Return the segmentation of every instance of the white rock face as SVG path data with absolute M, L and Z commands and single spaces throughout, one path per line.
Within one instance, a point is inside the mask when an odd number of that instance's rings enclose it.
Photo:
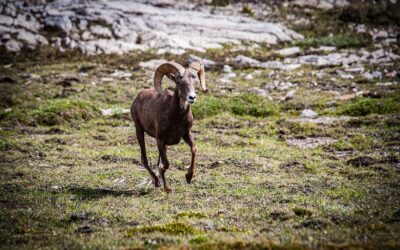
M 23 28 L 38 35 L 42 27 L 54 29 L 62 32 L 76 43 L 62 44 L 63 48 L 68 47 L 78 47 L 84 53 L 90 54 L 107 53 L 124 53 L 130 50 L 156 48 L 161 53 L 167 52 L 181 54 L 189 49 L 203 52 L 209 48 L 221 48 L 224 43 L 238 44 L 244 41 L 259 43 L 275 44 L 281 42 L 289 42 L 295 39 L 300 39 L 304 37 L 282 25 L 258 20 L 240 15 L 232 15 L 223 11 L 213 12 L 211 7 L 204 6 L 198 10 L 184 8 L 176 2 L 167 0 L 158 1 L 136 1 L 120 0 L 98 1 L 66 0 L 29 2 L 21 9 L 19 5 L 10 3 L 3 6 L 3 10 L 0 16 L 0 24 L 8 26 L 13 29 Z M 29 42 L 31 47 L 35 43 Z

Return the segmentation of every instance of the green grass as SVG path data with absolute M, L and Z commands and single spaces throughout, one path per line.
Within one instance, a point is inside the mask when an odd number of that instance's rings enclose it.
M 245 93 L 238 96 L 227 97 L 223 97 L 205 96 L 200 99 L 198 104 L 192 106 L 193 114 L 196 119 L 201 119 L 212 116 L 216 115 L 224 111 L 228 111 L 236 115 L 244 116 L 265 117 L 278 114 L 279 107 L 275 104 L 269 101 L 262 97 L 258 96 L 254 94 Z
M 372 92 L 379 90 L 382 98 L 359 98 L 344 102 L 337 100 L 336 92 L 349 88 L 351 81 L 330 82 L 330 77 L 335 77 L 335 68 L 326 70 L 326 79 L 315 79 L 316 68 L 303 67 L 293 72 L 280 72 L 267 79 L 268 70 L 264 70 L 250 81 L 245 81 L 240 74 L 252 74 L 254 69 L 234 70 L 239 75 L 231 82 L 232 92 L 221 88 L 216 83 L 223 73 L 216 71 L 206 72 L 210 92 L 199 96 L 198 102 L 191 106 L 195 117 L 193 132 L 198 150 L 195 173 L 192 184 L 188 185 L 185 180 L 186 168 L 190 163 L 190 149 L 184 142 L 168 147 L 168 156 L 171 166 L 165 175 L 173 191 L 170 195 L 151 185 L 148 174 L 140 164 L 140 152 L 133 123 L 127 115 L 101 116 L 99 108 L 128 108 L 139 91 L 150 86 L 151 72 L 137 70 L 133 79 L 93 85 L 88 83 L 117 68 L 131 68 L 138 63 L 130 57 L 80 58 L 71 62 L 64 56 L 34 63 L 23 60 L 0 72 L 0 77 L 9 76 L 17 79 L 20 72 L 30 72 L 46 77 L 48 84 L 34 79 L 27 87 L 23 82 L 4 86 L 7 98 L 1 99 L 0 144 L 0 238 L 1 249 L 160 249 L 296 249 L 369 248 L 373 249 L 398 248 L 400 197 L 398 162 L 399 156 L 398 86 L 378 86 L 372 82 L 356 85 L 359 90 Z M 299 84 L 293 100 L 279 101 L 286 91 L 270 90 L 273 101 L 247 92 L 252 87 L 262 87 L 271 81 L 283 79 Z M 58 96 L 64 89 L 57 84 L 65 74 L 75 75 L 92 62 L 96 59 L 96 67 L 87 70 L 87 76 L 64 97 Z M 305 108 L 313 108 L 321 117 L 330 116 L 334 121 L 326 124 L 300 118 L 300 111 Z M 329 143 L 312 148 L 289 145 L 290 140 L 317 140 L 322 137 L 333 140 Z M 158 158 L 157 143 L 153 138 L 146 136 L 146 149 L 151 165 L 155 166 Z M 329 82 L 329 87 L 316 87 L 310 82 Z M 224 59 L 231 52 L 214 51 Z M 370 70 L 378 70 L 381 65 L 375 65 Z M 181 57 L 177 60 L 185 63 L 187 58 Z M 350 120 L 342 120 L 343 116 L 351 116 Z M 152 55 L 142 54 L 146 59 Z M 375 160 L 369 164 L 368 157 Z
M 322 37 L 316 36 L 311 36 L 304 38 L 306 39 L 300 40 L 295 42 L 294 45 L 308 48 L 309 47 L 317 47 L 322 45 L 325 46 L 333 46 L 339 48 L 360 47 L 369 44 L 369 41 L 364 38 L 360 36 L 337 35 L 332 35 L 334 36 L 326 36 Z
M 151 226 L 146 226 L 134 228 L 131 229 L 127 231 L 128 237 L 133 235 L 137 233 L 152 233 L 156 232 L 174 235 L 183 235 L 190 234 L 188 235 L 195 234 L 197 231 L 192 226 L 184 223 L 178 222 L 174 222 L 166 224 Z
M 338 109 L 338 113 L 341 114 L 353 116 L 365 116 L 371 114 L 398 114 L 400 111 L 400 104 L 398 98 L 385 98 L 379 99 L 365 98 L 361 98 L 351 102 L 345 104 Z

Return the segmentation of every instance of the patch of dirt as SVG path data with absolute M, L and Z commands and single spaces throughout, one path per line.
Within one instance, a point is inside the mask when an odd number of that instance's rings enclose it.
M 291 138 L 286 140 L 286 141 L 288 144 L 288 145 L 297 147 L 303 149 L 309 149 L 316 148 L 320 146 L 327 145 L 331 144 L 337 141 L 337 140 L 327 137 L 308 137 L 303 139 L 295 138 Z
M 306 165 L 296 160 L 293 160 L 283 163 L 280 164 L 279 167 L 288 171 L 297 170 L 306 171 L 307 169 Z
M 114 163 L 121 162 L 128 162 L 136 164 L 139 164 L 139 161 L 133 158 L 127 157 L 118 156 L 110 155 L 104 155 L 100 157 L 100 161 L 101 160 L 105 162 L 110 162 Z
M 90 234 L 94 232 L 94 229 L 92 227 L 85 225 L 86 226 L 79 227 L 76 231 L 77 233 L 82 234 Z
M 310 228 L 320 230 L 326 228 L 330 223 L 331 222 L 325 219 L 319 218 L 308 218 L 302 222 L 299 226 L 300 227 Z
M 344 116 L 340 116 L 338 117 L 320 117 L 315 119 L 311 118 L 294 118 L 288 119 L 289 122 L 304 123 L 311 123 L 325 125 L 330 125 L 336 122 L 341 122 L 348 121 L 352 119 L 351 117 Z
M 278 211 L 274 211 L 269 214 L 269 216 L 270 216 L 272 220 L 285 221 L 289 220 L 291 218 L 289 214 L 285 212 Z
M 348 164 L 355 167 L 366 167 L 370 166 L 379 162 L 379 161 L 371 157 L 367 156 L 360 156 L 353 158 L 347 161 L 347 165 Z

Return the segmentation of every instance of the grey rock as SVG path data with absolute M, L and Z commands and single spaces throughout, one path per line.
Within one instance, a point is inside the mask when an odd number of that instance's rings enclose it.
M 117 108 L 104 109 L 100 108 L 100 110 L 103 116 L 108 116 L 118 114 L 126 114 L 130 112 L 130 110 L 129 109 Z
M 84 31 L 86 30 L 88 25 L 88 21 L 84 19 L 80 19 L 82 20 L 79 20 L 79 24 L 78 26 L 80 30 Z
M 125 78 L 129 78 L 133 75 L 131 74 L 133 73 L 122 71 L 117 70 L 113 72 L 110 76 L 112 77 L 121 79 Z
M 380 30 L 373 34 L 373 40 L 384 39 L 388 38 L 389 37 L 389 33 L 385 30 Z
M 330 46 L 321 46 L 317 48 L 311 48 L 310 51 L 315 52 L 331 52 L 336 50 L 336 47 Z
M 318 116 L 318 114 L 312 110 L 310 109 L 304 109 L 301 114 L 301 117 L 306 118 L 317 118 Z
M 71 21 L 69 17 L 64 15 L 62 16 L 49 16 L 45 18 L 45 25 L 48 27 L 54 28 L 61 31 L 68 33 L 72 28 L 73 26 Z
M 239 55 L 234 58 L 234 61 L 241 66 L 257 66 L 260 62 L 258 60 L 248 57 L 241 55 Z
M 0 13 L 0 23 L 1 25 L 5 25 L 8 26 L 13 24 L 14 20 L 12 17 L 5 15 L 1 15 Z
M 24 30 L 20 30 L 17 36 L 17 39 L 22 41 L 26 43 L 29 46 L 35 48 L 37 44 L 37 40 L 36 39 L 35 34 L 32 33 Z
M 11 39 L 11 35 L 7 33 L 3 33 L 2 35 L 1 33 L 1 42 L 5 42 Z
M 378 71 L 374 71 L 372 74 L 374 78 L 378 78 L 381 79 L 383 74 L 381 73 L 383 72 Z
M 298 47 L 289 47 L 291 48 L 287 48 L 276 51 L 275 53 L 281 56 L 286 57 L 295 55 L 300 53 L 301 51 L 302 50 Z
M 17 18 L 15 19 L 14 24 L 15 26 L 19 26 L 31 31 L 36 32 L 38 32 L 41 27 L 40 23 L 39 23 L 33 15 L 29 14 L 18 14 Z
M 192 54 L 190 55 L 189 55 L 188 59 L 189 63 L 191 63 L 195 61 L 200 61 L 205 65 L 203 66 L 207 69 L 210 69 L 215 68 L 216 64 L 214 61 L 206 59 L 204 59 L 200 57 L 196 56 Z
M 7 51 L 16 53 L 20 51 L 22 47 L 22 44 L 19 42 L 15 40 L 11 39 L 12 40 L 8 40 L 5 44 L 5 47 Z
M 249 89 L 249 92 L 251 92 L 263 97 L 270 98 L 268 90 L 263 88 L 255 87 L 253 87 Z
M 374 77 L 370 72 L 366 72 L 361 75 L 361 76 L 368 80 L 372 80 Z
M 223 68 L 223 72 L 229 73 L 232 72 L 232 67 L 228 65 L 224 65 Z
M 167 62 L 166 60 L 162 59 L 155 59 L 148 61 L 139 63 L 139 66 L 143 68 L 154 70 L 159 66 L 162 64 Z
M 89 31 L 86 31 L 82 33 L 82 40 L 84 40 L 84 41 L 92 39 L 93 37 Z
M 301 64 L 296 63 L 292 64 L 285 64 L 279 61 L 266 61 L 268 62 L 264 62 L 257 65 L 259 67 L 270 69 L 277 69 L 281 70 L 288 71 L 294 70 L 302 66 L 301 65 Z
M 288 100 L 293 98 L 296 92 L 296 90 L 292 90 L 288 91 L 285 97 L 285 100 Z
M 105 37 L 109 38 L 112 37 L 112 32 L 106 27 L 99 25 L 93 25 L 95 26 L 91 26 L 90 29 L 91 33 L 98 36 Z
M 4 14 L 14 17 L 16 16 L 17 10 L 16 12 L 16 7 L 11 3 L 9 3 L 5 5 L 3 9 Z
M 124 20 L 120 18 L 114 22 L 113 21 L 112 28 L 114 36 L 118 38 L 122 38 L 127 36 L 129 35 L 131 31 L 126 24 Z
M 252 80 L 253 79 L 253 75 L 252 74 L 248 74 L 243 78 L 246 80 Z
M 358 67 L 348 68 L 343 69 L 347 72 L 356 73 L 360 73 L 364 72 L 364 67 L 362 66 L 356 66 Z

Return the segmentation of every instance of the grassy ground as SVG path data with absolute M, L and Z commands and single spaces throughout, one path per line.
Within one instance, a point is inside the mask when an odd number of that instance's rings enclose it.
M 223 75 L 220 70 L 206 72 L 209 94 L 199 94 L 198 102 L 192 107 L 196 121 L 193 130 L 198 149 L 198 157 L 194 179 L 191 185 L 186 184 L 184 176 L 190 161 L 190 149 L 183 143 L 167 148 L 171 166 L 166 175 L 174 192 L 168 195 L 150 185 L 148 175 L 139 162 L 140 154 L 132 122 L 128 114 L 103 116 L 100 109 L 127 110 L 139 91 L 152 86 L 152 72 L 140 69 L 137 63 L 161 56 L 150 53 L 85 58 L 74 52 L 59 53 L 47 49 L 23 54 L 20 58 L 4 54 L 0 68 L 0 248 L 9 249 L 63 248 L 74 249 L 153 248 L 246 249 L 400 249 L 400 159 L 399 84 L 380 86 L 377 82 L 399 82 L 399 78 L 384 77 L 380 80 L 340 79 L 335 68 L 328 68 L 323 78 L 317 78 L 318 69 L 304 66 L 291 72 L 275 72 L 241 68 L 233 71 L 238 75 L 223 89 L 218 81 Z M 356 37 L 341 29 L 342 25 L 331 25 L 331 18 L 316 22 L 305 40 L 296 44 L 305 49 L 322 44 L 346 48 L 369 47 L 370 40 L 362 36 Z M 221 63 L 227 57 L 243 54 L 262 60 L 276 59 L 272 48 L 266 47 L 237 52 L 228 44 L 223 50 L 211 50 L 201 55 Z M 249 89 L 271 83 L 276 80 L 292 82 L 298 86 L 293 100 L 280 101 L 287 91 L 271 90 L 272 101 L 250 93 Z M 146 136 L 149 159 L 154 166 L 158 156 L 154 139 Z M 324 118 L 316 121 L 298 118 L 304 108 L 311 108 Z M 397 61 L 392 65 L 366 66 L 367 70 L 392 71 L 400 67 Z M 351 93 L 354 87 L 368 95 L 342 100 L 338 97 Z M 133 77 L 118 79 L 109 77 L 116 70 L 131 72 Z M 185 63 L 188 58 L 185 54 L 177 58 L 169 54 L 163 57 Z M 252 74 L 253 80 L 245 80 L 246 74 Z
M 270 101 L 246 92 L 251 87 L 260 86 L 274 79 L 264 78 L 268 70 L 255 75 L 254 80 L 244 80 L 242 73 L 252 70 L 237 70 L 232 85 L 234 92 L 219 89 L 217 79 L 222 74 L 215 71 L 207 73 L 210 94 L 201 95 L 193 109 L 196 119 L 193 130 L 199 150 L 196 173 L 192 185 L 187 185 L 184 179 L 185 169 L 190 160 L 190 151 L 184 143 L 169 148 L 168 153 L 172 166 L 167 175 L 174 193 L 168 195 L 148 184 L 148 175 L 138 162 L 140 156 L 132 122 L 127 114 L 108 116 L 101 116 L 100 108 L 128 108 L 139 90 L 151 86 L 151 72 L 104 60 L 81 59 L 58 59 L 47 62 L 19 62 L 10 67 L 2 65 L 2 101 L 0 141 L 1 179 L 0 194 L 0 241 L 3 248 L 124 248 L 190 247 L 204 249 L 215 248 L 356 248 L 399 248 L 400 222 L 399 150 L 399 89 L 397 85 L 382 87 L 370 81 L 357 84 L 360 89 L 379 92 L 378 97 L 362 97 L 347 101 L 338 101 L 332 91 L 346 88 L 346 80 L 331 84 L 326 90 L 316 89 L 311 82 L 316 80 L 309 67 L 303 67 L 292 73 L 280 73 L 279 77 L 298 83 L 298 94 L 290 101 Z M 302 108 L 311 108 L 325 116 L 334 118 L 331 124 L 319 124 L 297 119 Z M 133 72 L 132 78 L 101 81 L 116 69 Z M 153 166 L 158 158 L 154 139 L 147 137 L 149 155 Z M 307 148 L 307 138 L 325 138 L 328 142 L 314 148 Z M 300 140 L 306 148 L 288 145 L 289 140 Z M 286 93 L 275 91 L 271 95 L 277 99 Z

